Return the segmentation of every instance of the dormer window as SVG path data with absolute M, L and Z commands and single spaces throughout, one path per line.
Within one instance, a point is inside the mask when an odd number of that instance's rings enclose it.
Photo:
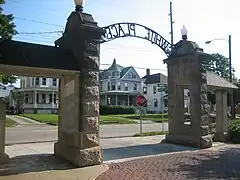
M 116 76 L 115 72 L 112 72 L 112 77 L 115 77 Z

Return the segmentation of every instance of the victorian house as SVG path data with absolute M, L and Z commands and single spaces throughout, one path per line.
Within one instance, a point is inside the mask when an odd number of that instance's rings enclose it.
M 20 92 L 22 99 L 22 108 L 24 111 L 24 113 L 45 113 L 43 114 L 57 113 L 58 111 L 58 95 L 59 79 L 52 78 L 36 77 L 21 77 L 20 80 L 20 89 L 19 89 L 12 91 L 10 96 L 12 100 L 11 101 L 12 106 L 16 106 L 17 101 L 14 97 L 14 94 L 18 93 L 19 94 Z
M 132 66 L 128 67 L 123 67 L 117 64 L 116 59 L 114 59 L 112 65 L 107 69 L 100 72 L 100 104 L 103 105 L 119 105 L 128 106 L 135 105 L 136 103 L 136 98 L 138 94 L 139 96 L 141 89 L 141 79 L 137 72 L 136 71 Z

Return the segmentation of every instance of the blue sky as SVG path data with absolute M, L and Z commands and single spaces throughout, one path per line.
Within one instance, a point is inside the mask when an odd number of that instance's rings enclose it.
M 240 27 L 238 23 L 240 1 L 218 0 L 201 0 L 196 1 L 190 0 L 172 0 L 173 4 L 174 34 L 174 43 L 178 42 L 181 38 L 181 29 L 184 24 L 188 30 L 188 39 L 195 42 L 208 53 L 213 53 L 218 52 L 228 57 L 228 43 L 225 41 L 216 41 L 208 45 L 205 44 L 205 41 L 217 38 L 227 38 L 230 33 L 232 36 L 232 55 L 233 67 L 237 70 L 236 74 L 240 79 L 240 62 L 239 64 L 240 55 L 238 52 L 238 42 L 240 42 Z M 109 25 L 118 22 L 133 22 L 142 24 L 149 27 L 157 32 L 170 41 L 170 31 L 169 4 L 170 0 L 86 0 L 85 4 L 84 11 L 92 14 L 101 27 Z M 33 0 L 8 0 L 4 6 L 5 13 L 13 13 L 16 18 L 15 21 L 18 32 L 39 32 L 64 30 L 67 18 L 74 9 L 75 5 L 73 0 L 43 0 L 39 1 Z M 152 70 L 152 73 L 160 73 L 167 74 L 166 67 L 162 61 L 166 56 L 160 48 L 142 39 L 130 38 L 121 38 L 101 45 L 101 64 L 110 64 L 115 57 L 118 63 L 124 66 L 131 66 L 154 69 L 160 70 Z M 61 35 L 59 34 L 49 34 L 45 35 L 18 35 L 13 38 L 17 40 L 52 45 L 54 41 Z M 145 73 L 145 69 L 136 69 L 142 77 Z M 30 20 L 45 22 L 53 25 L 37 23 Z M 108 66 L 101 66 L 102 69 Z M 22 20 L 22 18 L 27 19 L 29 20 Z

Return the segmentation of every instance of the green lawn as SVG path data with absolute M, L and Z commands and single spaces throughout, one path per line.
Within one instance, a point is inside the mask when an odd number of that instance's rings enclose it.
M 168 121 L 168 119 L 167 114 L 145 114 L 141 116 L 142 120 L 148 120 L 156 122 L 161 122 L 165 121 L 164 122 Z M 140 115 L 136 114 L 130 114 L 126 115 L 115 115 L 118 116 L 123 117 L 129 119 L 133 119 L 137 120 L 135 119 L 139 120 L 140 119 Z
M 8 127 L 12 127 L 16 125 L 16 123 L 10 119 L 8 118 L 6 118 L 6 121 L 5 126 Z
M 58 115 L 54 114 L 20 114 L 20 116 L 26 117 L 40 122 L 52 125 L 58 125 Z
M 165 135 L 169 132 L 167 131 L 157 131 L 153 132 L 148 132 L 135 134 L 134 137 L 139 137 L 150 136 L 161 135 Z
M 138 123 L 133 120 L 139 120 L 140 118 L 140 116 L 135 114 L 127 114 L 123 115 L 101 115 L 100 118 L 100 124 L 135 124 Z M 57 125 L 58 123 L 58 115 L 52 114 L 23 114 L 19 115 L 22 116 L 30 118 L 40 122 L 46 123 L 52 125 Z M 151 120 L 155 122 L 158 122 L 167 121 L 166 117 L 168 116 L 165 113 L 164 116 L 163 120 L 161 114 L 145 114 L 147 115 L 143 115 L 142 118 L 144 120 Z

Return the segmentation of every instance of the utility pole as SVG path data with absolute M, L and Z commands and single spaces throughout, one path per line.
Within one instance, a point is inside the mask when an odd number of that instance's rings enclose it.
M 230 34 L 229 36 L 229 40 L 228 38 L 229 46 L 229 79 L 232 84 L 232 51 L 231 53 L 232 39 Z M 236 118 L 235 111 L 234 95 L 234 91 L 235 90 L 231 89 L 231 110 L 232 118 L 234 119 Z
M 170 22 L 171 32 L 170 31 L 171 37 L 171 44 L 173 47 L 174 44 L 173 37 L 174 39 L 173 34 L 173 26 L 174 20 L 173 22 L 172 8 L 172 3 L 170 0 L 170 15 L 169 13 L 170 18 Z

